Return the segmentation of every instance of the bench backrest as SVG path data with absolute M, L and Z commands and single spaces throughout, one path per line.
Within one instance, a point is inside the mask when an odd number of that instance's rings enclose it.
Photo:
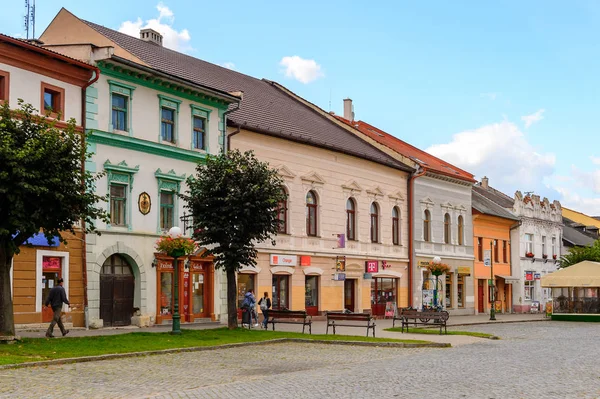
M 307 316 L 306 311 L 276 311 L 270 310 L 269 313 L 269 318 L 286 318 L 305 319 Z
M 404 310 L 400 312 L 400 317 L 413 318 L 426 318 L 432 320 L 436 320 L 445 321 L 449 319 L 449 313 L 446 311 L 442 311 L 436 312 L 428 311 L 422 312 L 424 311 L 408 310 Z
M 367 313 L 353 313 L 333 312 L 327 312 L 326 314 L 328 320 L 339 320 L 362 321 L 368 321 L 372 320 L 372 316 Z

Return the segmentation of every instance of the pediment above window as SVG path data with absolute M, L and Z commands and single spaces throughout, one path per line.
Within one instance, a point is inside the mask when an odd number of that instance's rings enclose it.
M 284 179 L 293 180 L 296 176 L 296 174 L 291 171 L 286 165 L 280 165 L 274 168 L 280 176 L 284 178 Z
M 302 181 L 307 183 L 316 184 L 321 184 L 321 185 L 325 183 L 325 180 L 317 173 L 313 171 L 303 176 L 301 176 Z
M 384 193 L 379 186 L 377 186 L 375 187 L 367 190 L 367 193 L 376 197 L 379 196 L 384 196 Z
M 401 192 L 399 190 L 398 192 L 394 192 L 389 194 L 388 197 L 393 200 L 398 201 L 404 201 L 405 199 Z
M 420 202 L 421 204 L 426 205 L 435 205 L 435 203 L 428 197 L 426 197 L 420 200 Z
M 352 180 L 342 184 L 342 188 L 351 192 L 360 192 L 363 190 L 361 186 L 354 180 Z

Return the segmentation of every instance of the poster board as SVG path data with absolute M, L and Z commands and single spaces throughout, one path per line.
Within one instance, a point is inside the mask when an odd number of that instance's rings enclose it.
M 388 318 L 388 317 L 392 318 L 396 316 L 397 314 L 397 306 L 395 302 L 388 301 L 386 304 L 385 313 L 384 318 Z

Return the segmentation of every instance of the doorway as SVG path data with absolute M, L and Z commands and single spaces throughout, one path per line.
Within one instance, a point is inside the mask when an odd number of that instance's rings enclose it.
M 290 308 L 289 299 L 289 275 L 273 275 L 272 280 L 272 310 L 287 310 Z
M 478 282 L 478 312 L 480 313 L 484 313 L 484 280 L 479 279 Z
M 348 279 L 344 281 L 344 309 L 353 312 L 355 311 L 355 279 L 348 280 Z
M 54 257 L 44 256 L 42 259 L 42 297 L 40 298 L 42 302 L 42 322 L 50 322 L 53 318 L 53 311 L 51 308 L 44 306 L 46 299 L 47 299 L 51 289 L 58 284 L 58 279 L 62 277 L 62 257 Z
M 131 324 L 131 318 L 133 314 L 133 309 L 135 285 L 135 280 L 132 269 L 130 265 L 125 258 L 118 254 L 114 254 L 105 261 L 101 269 L 100 284 L 100 318 L 103 320 L 104 326 L 125 326 Z

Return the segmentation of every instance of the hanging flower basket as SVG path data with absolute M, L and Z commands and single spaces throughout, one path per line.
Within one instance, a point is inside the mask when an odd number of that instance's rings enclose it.
M 179 257 L 192 254 L 196 251 L 197 245 L 192 239 L 179 236 L 174 238 L 167 236 L 162 236 L 157 240 L 156 245 L 156 251 L 166 254 L 171 257 Z
M 554 261 L 555 260 L 557 259 L 557 255 L 555 253 L 553 256 Z
M 542 257 L 543 259 L 547 259 L 548 257 L 548 255 L 547 254 L 543 254 Z
M 437 276 L 450 272 L 450 267 L 446 264 L 442 263 L 438 263 L 430 262 L 429 263 L 426 267 L 426 268 L 432 275 Z

